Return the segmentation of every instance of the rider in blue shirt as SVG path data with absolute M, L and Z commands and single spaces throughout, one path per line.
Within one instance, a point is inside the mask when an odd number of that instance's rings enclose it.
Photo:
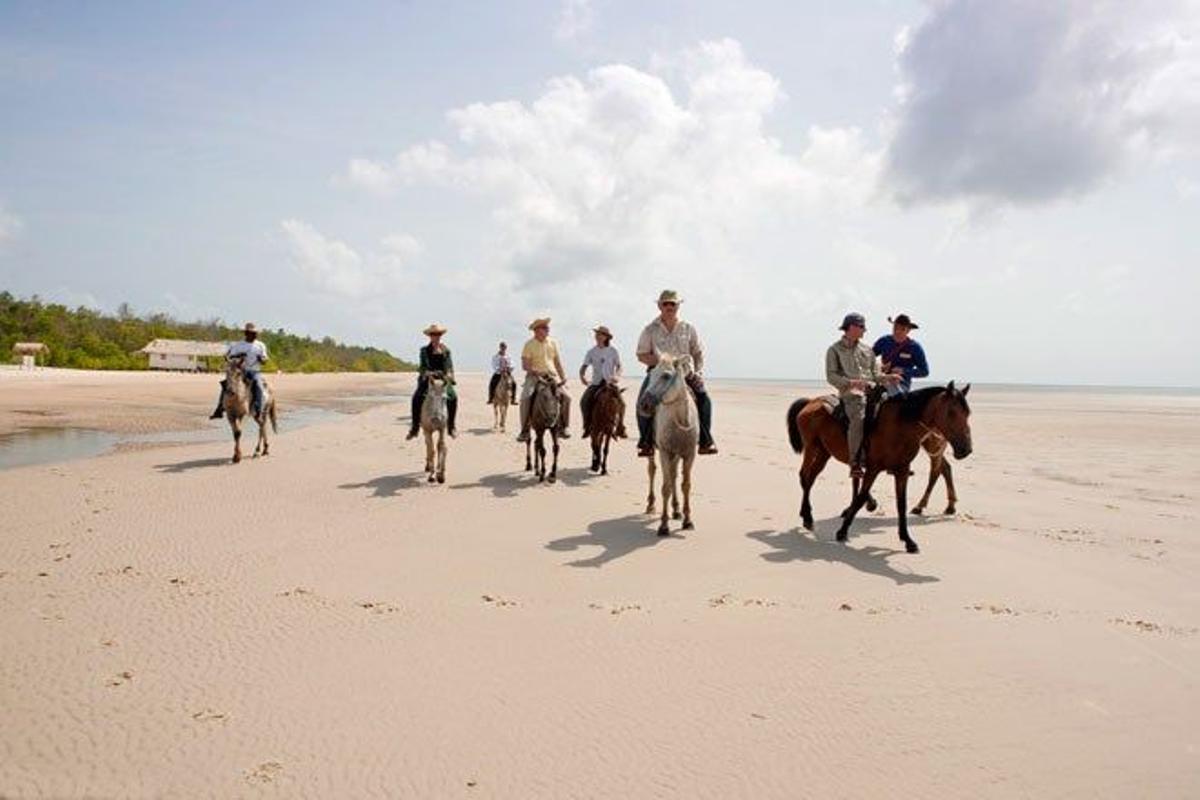
M 895 395 L 908 392 L 911 388 L 911 379 L 929 376 L 929 369 L 925 354 L 920 344 L 909 336 L 911 331 L 920 327 L 905 314 L 900 314 L 894 318 L 888 318 L 893 325 L 893 333 L 879 338 L 873 346 L 874 353 L 882 359 L 884 373 L 899 374 L 902 379 L 899 384 L 888 389 L 889 395 Z

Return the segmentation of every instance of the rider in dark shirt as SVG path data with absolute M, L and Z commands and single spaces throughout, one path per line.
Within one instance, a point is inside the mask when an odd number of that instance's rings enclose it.
M 419 350 L 419 374 L 417 386 L 412 398 L 411 424 L 407 439 L 412 439 L 417 436 L 422 406 L 428 387 L 429 373 L 442 373 L 446 380 L 447 429 L 451 438 L 456 436 L 457 397 L 455 387 L 454 371 L 450 349 L 441 343 L 441 338 L 447 329 L 437 324 L 432 324 L 423 331 L 430 338 L 430 343 Z

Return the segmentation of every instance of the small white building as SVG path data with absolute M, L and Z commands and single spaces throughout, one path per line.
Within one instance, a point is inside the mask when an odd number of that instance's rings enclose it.
M 166 339 L 155 339 L 137 352 L 148 354 L 148 367 L 152 369 L 194 371 L 202 371 L 207 367 L 203 359 L 224 356 L 227 347 L 225 343 Z

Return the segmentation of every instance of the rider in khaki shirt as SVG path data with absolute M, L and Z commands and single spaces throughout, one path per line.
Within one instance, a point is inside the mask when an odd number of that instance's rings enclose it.
M 556 373 L 559 380 L 558 394 L 560 405 L 558 438 L 569 438 L 568 424 L 569 420 L 570 398 L 563 387 L 567 379 L 559 354 L 556 341 L 549 337 L 551 319 L 540 318 L 533 321 L 529 327 L 534 336 L 526 342 L 522 350 L 521 360 L 525 374 L 520 403 L 521 431 L 517 439 L 520 443 L 529 441 L 530 410 L 533 395 L 539 376 L 552 376 Z
M 871 348 L 861 341 L 866 329 L 865 318 L 859 313 L 851 313 L 846 315 L 840 327 L 844 335 L 827 349 L 825 363 L 827 381 L 837 389 L 849 421 L 848 440 L 852 477 L 862 477 L 862 445 L 866 411 L 866 392 L 871 385 L 880 384 L 891 386 L 899 383 L 901 376 L 893 374 L 884 374 L 880 371 L 876 357 Z

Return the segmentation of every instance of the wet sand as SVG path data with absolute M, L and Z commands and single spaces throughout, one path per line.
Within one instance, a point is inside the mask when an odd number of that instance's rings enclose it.
M 387 405 L 278 436 L 271 458 L 230 466 L 225 441 L 130 452 L 0 473 L 0 796 L 477 797 L 1189 797 L 1200 793 L 1200 548 L 1197 544 L 1200 402 L 1195 396 L 973 390 L 975 454 L 956 466 L 959 514 L 914 520 L 920 555 L 906 555 L 896 537 L 890 488 L 879 488 L 880 511 L 860 517 L 846 546 L 831 541 L 848 491 L 844 468 L 832 465 L 817 484 L 815 535 L 797 531 L 797 459 L 787 445 L 782 419 L 795 386 L 712 381 L 721 456 L 698 460 L 694 531 L 659 540 L 644 509 L 645 469 L 627 442 L 613 452 L 609 477 L 592 476 L 579 435 L 564 444 L 558 485 L 537 485 L 523 471 L 524 447 L 491 430 L 481 376 L 464 376 L 459 440 L 452 442 L 446 486 L 424 483 L 422 444 L 403 442 L 405 404 Z M 57 391 L 49 408 L 94 426 L 96 399 L 131 398 L 102 417 L 115 426 L 125 407 L 141 410 L 140 431 L 165 428 L 211 403 L 212 378 L 137 376 Z M 0 425 L 22 427 L 13 409 L 40 410 L 41 398 L 15 403 L 1 382 Z

